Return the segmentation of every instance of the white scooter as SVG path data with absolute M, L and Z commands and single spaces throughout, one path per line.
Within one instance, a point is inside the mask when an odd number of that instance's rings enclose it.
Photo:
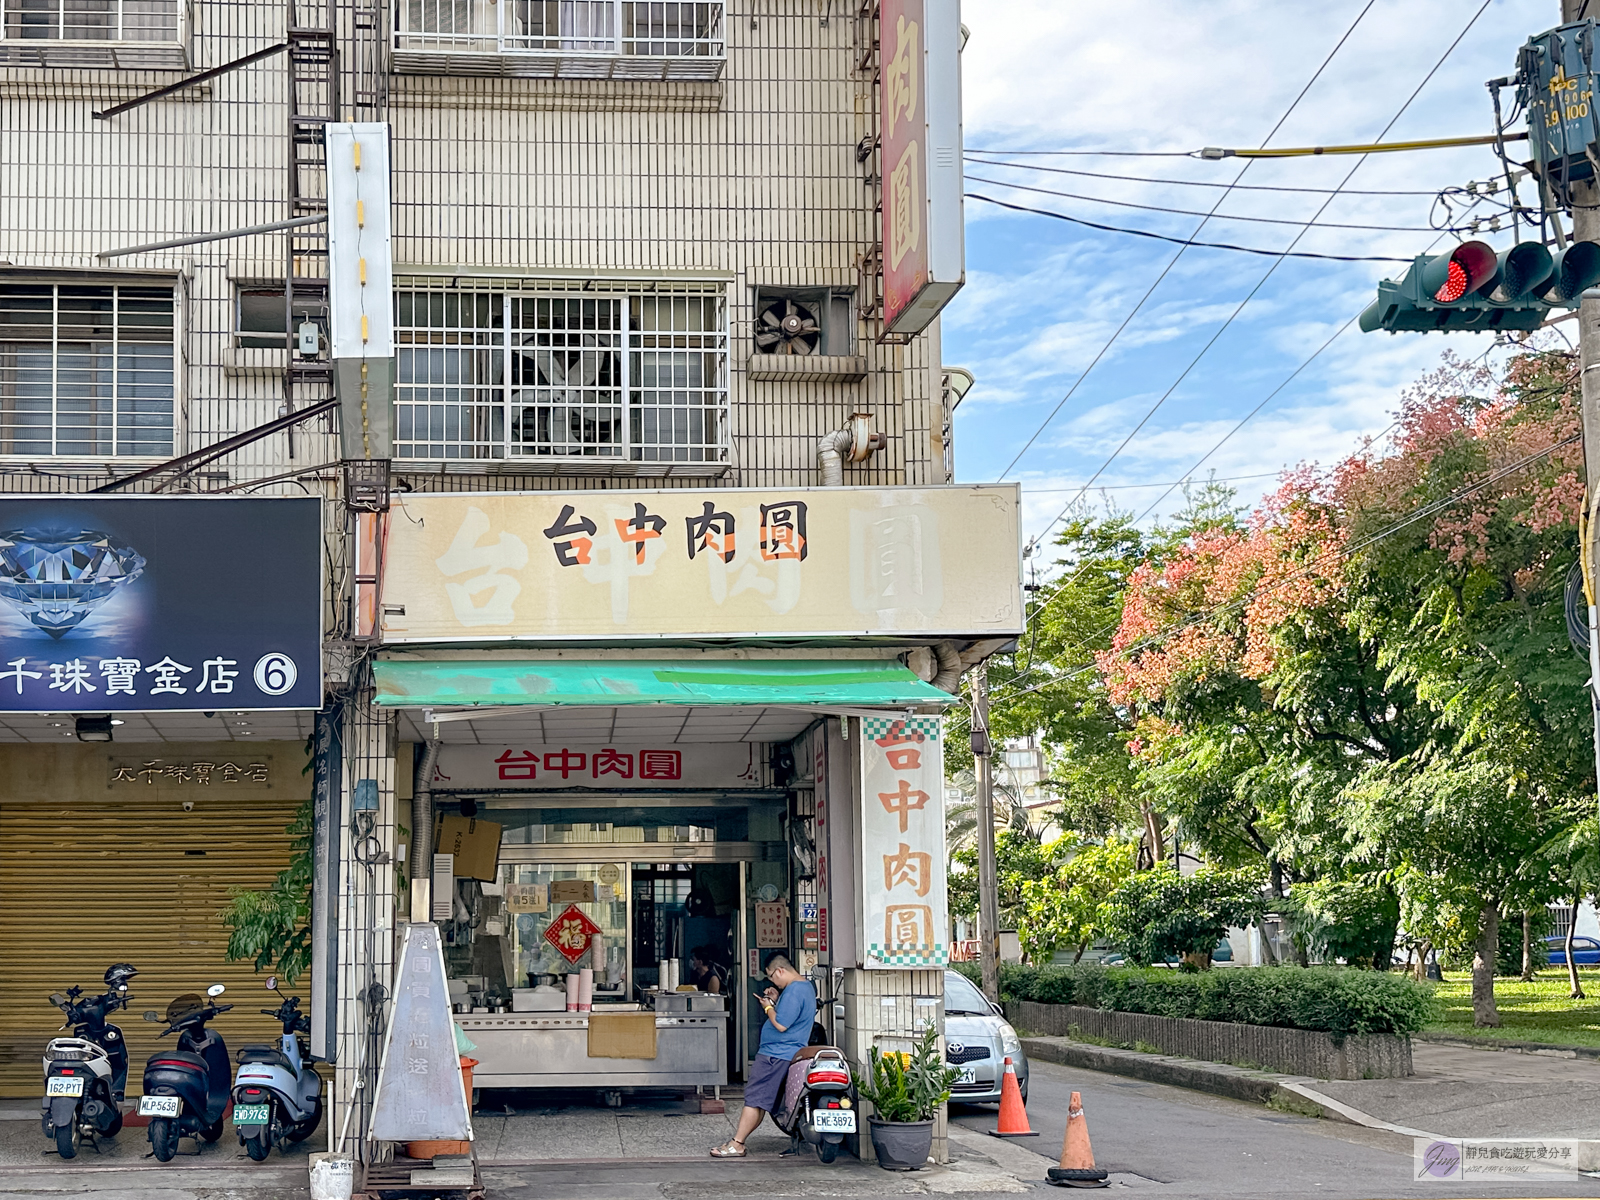
M 264 1161 L 275 1143 L 282 1148 L 306 1139 L 319 1125 L 323 1110 L 320 1082 L 296 1034 L 310 1031 L 310 1020 L 298 1012 L 300 997 L 290 997 L 276 1009 L 259 1010 L 282 1024 L 281 1046 L 246 1045 L 237 1052 L 239 1066 L 234 1080 L 232 1122 L 251 1160 Z M 277 991 L 276 976 L 268 978 L 266 988 Z

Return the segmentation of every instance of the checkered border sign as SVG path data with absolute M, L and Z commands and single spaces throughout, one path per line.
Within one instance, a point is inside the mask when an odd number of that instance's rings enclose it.
M 864 736 L 869 740 L 874 740 L 887 734 L 894 725 L 904 723 L 912 730 L 922 734 L 927 740 L 938 741 L 941 727 L 940 717 L 913 717 L 908 720 L 902 717 L 868 717 L 863 719 Z
M 933 946 L 901 946 L 887 947 L 878 943 L 870 943 L 869 956 L 875 961 L 897 967 L 943 967 L 949 964 L 949 947 L 936 942 Z

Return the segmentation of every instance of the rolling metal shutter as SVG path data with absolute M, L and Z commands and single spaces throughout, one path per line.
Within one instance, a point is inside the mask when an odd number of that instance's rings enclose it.
M 273 1005 L 251 963 L 226 963 L 227 930 L 217 918 L 231 887 L 265 888 L 288 863 L 292 840 L 286 832 L 301 799 L 276 792 L 272 794 L 198 798 L 188 813 L 177 799 L 150 797 L 0 804 L 0 1097 L 35 1097 L 41 1094 L 41 1054 L 62 1021 L 45 997 L 75 984 L 98 994 L 106 967 L 123 960 L 138 967 L 131 1007 L 112 1018 L 126 1034 L 130 1058 L 128 1095 L 137 1095 L 144 1062 L 156 1048 L 160 1027 L 140 1019 L 147 1008 L 163 1012 L 172 997 L 222 982 L 236 1008 L 213 1023 L 232 1049 L 245 1042 L 275 1042 L 281 1029 L 256 1010 Z M 309 998 L 309 977 L 301 977 L 292 992 Z

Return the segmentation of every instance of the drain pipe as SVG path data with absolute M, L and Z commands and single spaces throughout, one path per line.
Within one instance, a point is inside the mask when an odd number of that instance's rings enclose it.
M 976 642 L 966 650 L 958 652 L 951 641 L 937 643 L 929 647 L 940 668 L 930 682 L 933 686 L 954 694 L 958 687 L 960 678 L 965 672 L 997 651 L 1013 639 L 984 639 Z
M 414 923 L 431 920 L 431 851 L 434 822 L 432 780 L 441 742 L 436 737 L 427 742 L 414 781 L 412 809 L 411 866 L 411 918 Z
M 962 660 L 953 643 L 946 641 L 934 644 L 930 648 L 938 663 L 939 670 L 930 681 L 932 686 L 953 694 L 956 692 L 961 675 L 965 669 Z
M 843 486 L 843 463 L 846 455 L 851 463 L 864 462 L 872 453 L 882 450 L 887 444 L 886 434 L 871 430 L 871 414 L 858 412 L 851 415 L 845 427 L 824 436 L 818 443 L 818 465 L 823 487 Z
M 843 485 L 843 456 L 851 449 L 852 437 L 849 429 L 842 429 L 825 435 L 819 442 L 817 452 L 822 487 L 838 487 Z

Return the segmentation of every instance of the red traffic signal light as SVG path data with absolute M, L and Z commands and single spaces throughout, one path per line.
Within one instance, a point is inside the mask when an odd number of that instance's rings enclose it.
M 1425 262 L 1422 273 L 1423 290 L 1433 301 L 1443 304 L 1454 304 L 1493 279 L 1499 268 L 1497 254 L 1488 244 L 1477 241 L 1461 243 L 1448 255 L 1439 255 Z

